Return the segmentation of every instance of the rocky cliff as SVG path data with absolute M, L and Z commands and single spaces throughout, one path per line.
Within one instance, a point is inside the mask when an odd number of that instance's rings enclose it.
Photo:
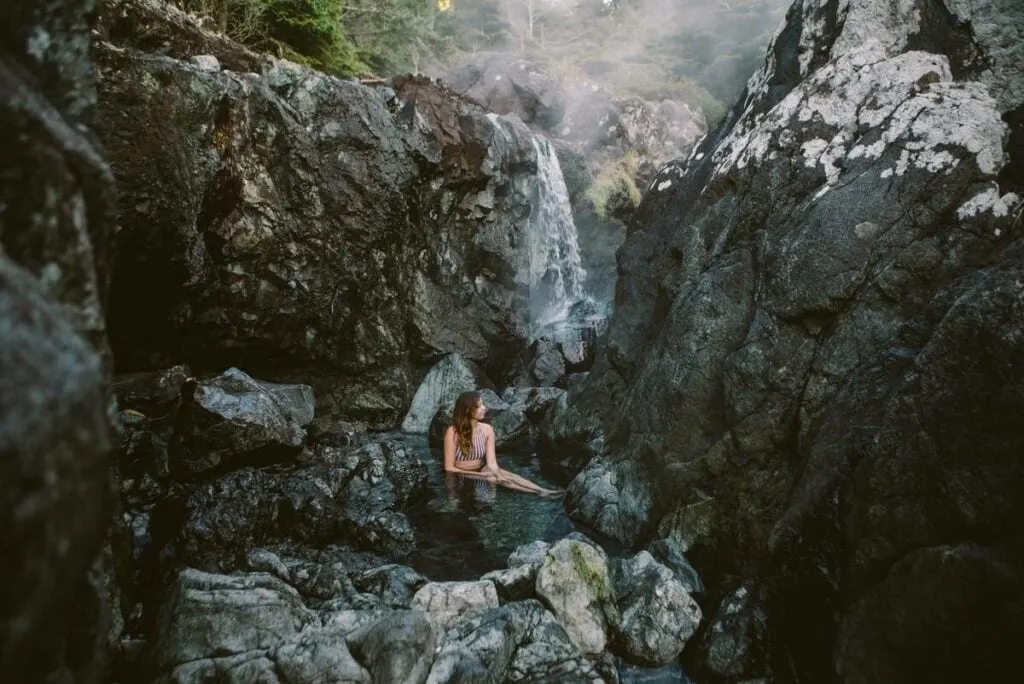
M 516 119 L 496 117 L 427 79 L 410 78 L 369 86 L 253 55 L 200 29 L 188 18 L 153 2 L 105 2 L 98 49 L 100 133 L 122 194 L 110 310 L 111 340 L 120 370 L 137 370 L 186 362 L 199 372 L 235 365 L 271 380 L 312 382 L 321 412 L 381 426 L 397 425 L 426 369 L 444 354 L 456 351 L 499 378 L 527 333 L 530 274 L 528 217 L 537 189 L 537 154 L 530 131 Z
M 593 459 L 571 487 L 568 505 L 576 517 L 629 544 L 657 530 L 679 541 L 712 584 L 710 596 L 723 602 L 695 660 L 707 676 L 733 679 L 772 673 L 781 681 L 897 682 L 990 679 L 1014 661 L 1015 642 L 1022 632 L 1024 443 L 1015 419 L 1024 407 L 1024 240 L 1022 212 L 1024 13 L 1019 2 L 801 0 L 793 4 L 764 64 L 724 124 L 686 159 L 662 168 L 640 208 L 640 220 L 620 251 L 615 312 L 592 374 L 548 430 L 554 448 Z
M 110 363 L 104 335 L 104 305 L 110 268 L 109 238 L 114 228 L 115 201 L 112 176 L 89 129 L 96 102 L 86 15 L 91 3 L 75 0 L 40 3 L 16 0 L 5 5 L 0 37 L 0 332 L 0 523 L 4 532 L 0 548 L 0 681 L 101 682 L 111 621 L 109 570 L 102 552 L 112 499 L 108 458 L 112 445 L 106 388 Z

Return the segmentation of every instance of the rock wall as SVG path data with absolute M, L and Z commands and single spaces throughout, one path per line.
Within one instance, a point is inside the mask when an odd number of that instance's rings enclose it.
M 99 49 L 101 135 L 119 183 L 121 221 L 111 299 L 111 337 L 120 369 L 135 370 L 187 361 L 198 373 L 234 365 L 268 380 L 312 382 L 321 412 L 385 427 L 398 423 L 426 369 L 446 353 L 456 352 L 500 376 L 509 350 L 518 348 L 526 331 L 526 227 L 535 186 L 536 157 L 530 132 L 520 121 L 495 117 L 426 79 L 407 78 L 376 87 L 337 79 L 284 62 L 242 58 L 181 16 L 146 0 L 108 0 Z M 227 55 L 222 63 L 196 54 L 200 48 Z M 164 38 L 157 55 L 152 35 Z
M 111 609 L 109 554 L 102 553 L 111 500 L 109 457 L 111 442 L 106 385 L 110 365 L 104 334 L 104 310 L 115 202 L 111 175 L 88 128 L 96 101 L 90 57 L 88 16 L 93 4 L 85 0 L 59 0 L 43 3 L 15 0 L 4 5 L 4 21 L 0 29 L 0 288 L 0 521 L 4 533 L 0 548 L 0 681 L 103 682 L 108 632 L 117 624 Z
M 655 179 L 620 254 L 615 312 L 591 375 L 552 429 L 598 448 L 568 494 L 573 515 L 623 542 L 636 543 L 655 529 L 679 541 L 709 582 L 713 601 L 742 586 L 754 586 L 768 617 L 767 663 L 727 662 L 710 633 L 696 664 L 710 677 L 776 676 L 785 681 L 900 682 L 990 678 L 1013 662 L 1014 634 L 1021 634 L 1023 441 L 1013 419 L 1024 408 L 1022 183 L 1023 11 L 1017 2 L 802 0 L 793 4 L 762 68 L 721 128 L 684 160 L 666 166 Z

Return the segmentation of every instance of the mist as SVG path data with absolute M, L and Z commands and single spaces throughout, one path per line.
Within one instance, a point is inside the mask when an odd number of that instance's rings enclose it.
M 765 49 L 782 19 L 790 0 L 554 0 L 451 0 L 450 9 L 438 13 L 439 30 L 447 32 L 456 49 L 449 53 L 448 65 L 493 59 L 497 54 L 528 61 L 565 86 L 585 84 L 605 89 L 616 97 L 637 97 L 653 101 L 678 100 L 700 109 L 712 123 L 720 119 L 742 90 L 747 79 L 763 62 Z

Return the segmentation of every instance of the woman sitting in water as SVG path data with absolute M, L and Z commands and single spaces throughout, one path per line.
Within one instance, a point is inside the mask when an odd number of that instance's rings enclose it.
M 543 495 L 557 495 L 563 493 L 558 490 L 549 490 L 498 466 L 495 451 L 495 434 L 492 426 L 481 422 L 487 410 L 478 392 L 464 392 L 457 399 L 453 413 L 452 424 L 446 430 L 444 440 L 444 467 L 446 472 L 482 479 L 519 491 Z

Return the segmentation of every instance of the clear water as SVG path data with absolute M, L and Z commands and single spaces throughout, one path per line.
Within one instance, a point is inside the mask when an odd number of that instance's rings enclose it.
M 555 541 L 576 529 L 565 513 L 561 499 L 550 499 L 511 490 L 468 478 L 445 478 L 440 451 L 429 447 L 425 436 L 403 434 L 397 437 L 412 447 L 428 468 L 429 496 L 406 511 L 417 537 L 417 551 L 405 562 L 432 580 L 443 581 L 476 579 L 490 570 L 506 568 L 508 555 L 519 546 L 536 540 Z M 560 486 L 541 474 L 539 464 L 532 450 L 502 450 L 498 457 L 499 465 L 545 487 L 554 488 Z

